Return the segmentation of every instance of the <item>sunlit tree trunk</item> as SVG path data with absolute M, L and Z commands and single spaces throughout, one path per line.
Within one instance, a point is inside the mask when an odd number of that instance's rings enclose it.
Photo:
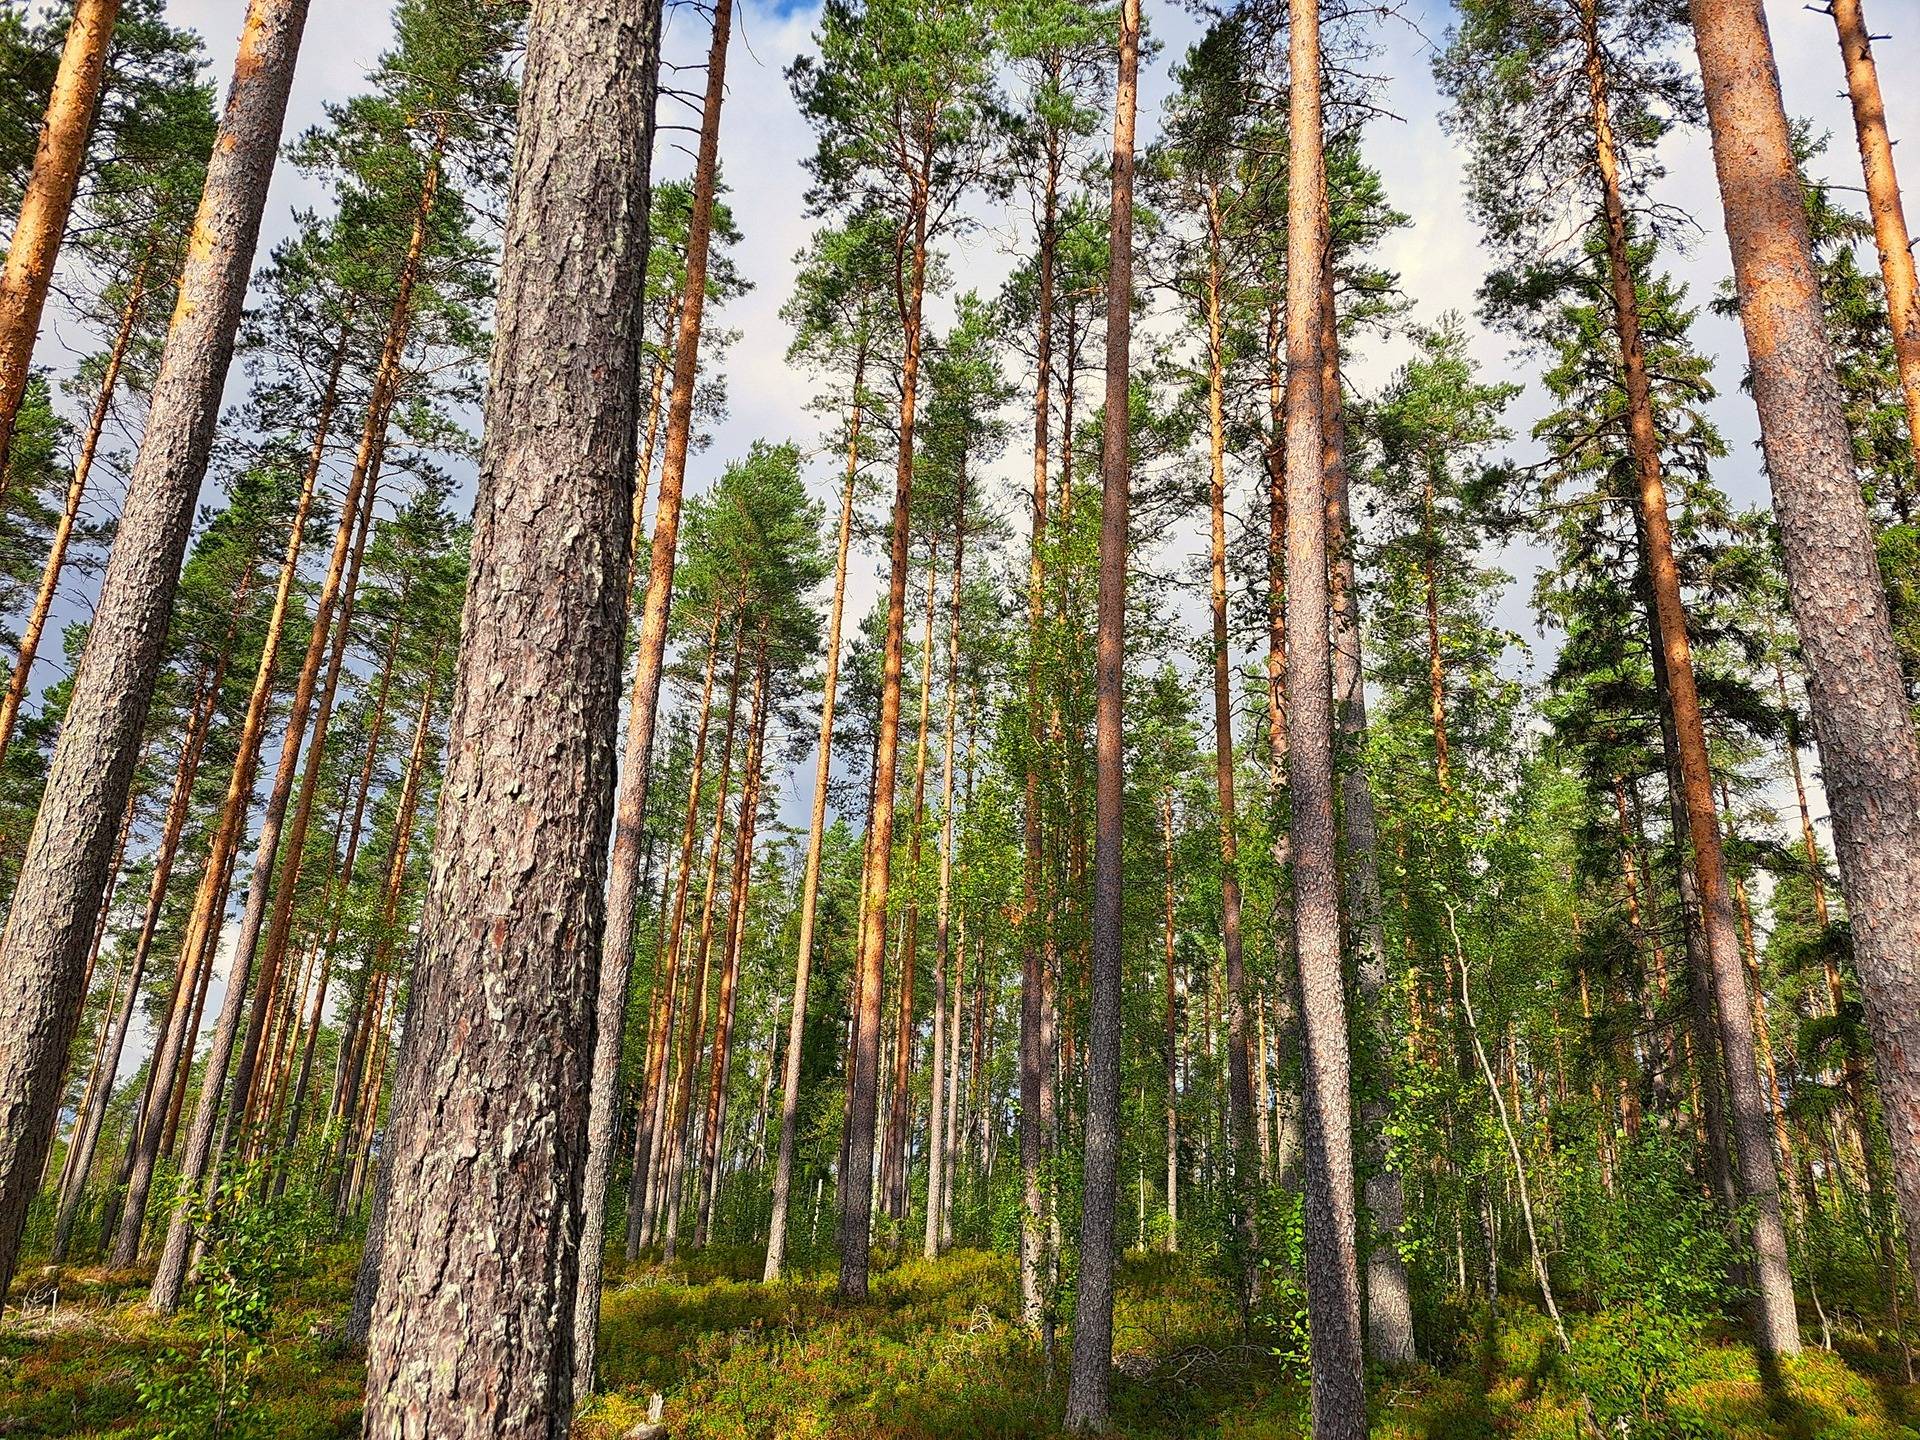
M 1873 535 L 1855 475 L 1849 434 L 1832 360 L 1792 148 L 1761 0 L 1690 0 L 1695 37 L 1766 459 L 1779 524 L 1790 598 L 1800 636 L 1852 932 L 1855 962 L 1864 992 L 1911 1258 L 1920 1256 L 1920 962 L 1920 765 L 1891 632 Z
M 1884 292 L 1912 453 L 1920 456 L 1920 294 L 1916 293 L 1915 261 L 1901 197 L 1870 34 L 1860 0 L 1827 0 L 1826 7 L 1835 21 L 1883 281 Z
M 29 377 L 35 343 L 61 243 L 79 184 L 94 120 L 106 76 L 107 59 L 120 8 L 120 0 L 76 0 L 35 149 L 34 160 L 0 273 L 0 498 L 7 492 L 12 435 Z
M 114 834 L 125 803 L 163 649 L 193 511 L 208 460 L 306 12 L 308 0 L 251 0 L 225 111 L 215 143 L 137 458 L 40 809 L 20 867 L 0 953 L 0 1092 L 10 1099 L 0 1118 L 0 1297 L 10 1282 L 29 1200 L 51 1139 L 64 1060 L 85 999 L 77 988 Z
M 799 1088 L 831 762 L 849 548 L 858 474 L 865 354 L 856 357 L 848 432 L 848 446 L 825 655 L 821 716 L 817 746 L 807 854 L 800 901 L 794 986 L 788 1019 L 789 1031 L 782 1080 L 782 1105 L 763 1281 L 770 1283 L 780 1278 L 784 1265 L 799 1104 Z
M 1729 1129 L 1742 1203 L 1752 1208 L 1756 1343 L 1773 1355 L 1798 1353 L 1799 1340 L 1778 1183 L 1767 1132 L 1766 1104 L 1759 1083 L 1752 1017 L 1725 864 L 1703 724 L 1669 518 L 1617 162 L 1593 0 L 1583 0 L 1582 17 L 1587 47 L 1586 70 L 1597 167 L 1600 175 L 1615 324 L 1620 347 L 1647 575 L 1652 595 L 1657 646 L 1664 661 L 1666 698 L 1672 721 L 1684 814 L 1718 1026 L 1729 1108 Z

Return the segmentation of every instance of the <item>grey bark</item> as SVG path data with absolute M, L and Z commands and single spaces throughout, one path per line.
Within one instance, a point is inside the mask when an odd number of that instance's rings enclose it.
M 445 777 L 413 986 L 419 1024 L 403 1109 L 388 1140 L 394 1160 L 385 1223 L 412 1243 L 385 1251 L 369 1337 L 367 1436 L 565 1437 L 573 1407 L 573 1315 L 615 750 L 636 455 L 653 95 L 634 78 L 652 74 L 660 14 L 655 0 L 537 0 L 529 22 L 519 133 L 506 226 L 483 454 Z
M 57 1108 L 60 1071 L 84 1002 L 79 983 L 113 839 L 125 802 L 161 656 L 195 504 L 204 477 L 307 11 L 307 0 L 251 0 L 223 118 L 215 142 L 140 446 L 92 625 L 0 947 L 0 1233 L 0 1297 L 11 1279 L 31 1191 L 45 1159 Z

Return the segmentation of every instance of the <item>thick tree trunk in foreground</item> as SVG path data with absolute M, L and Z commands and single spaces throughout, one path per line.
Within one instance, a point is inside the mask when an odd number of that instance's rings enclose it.
M 1334 771 L 1322 415 L 1323 324 L 1320 300 L 1326 239 L 1318 0 L 1293 6 L 1290 38 L 1291 126 L 1288 232 L 1286 442 L 1286 646 L 1290 692 L 1286 718 L 1292 810 L 1293 925 L 1301 994 L 1306 1174 L 1305 1216 L 1310 1340 L 1313 1350 L 1311 1409 L 1315 1440 L 1363 1440 L 1366 1427 L 1350 1105 L 1350 1066 L 1341 965 L 1340 879 L 1334 836 Z
M 1115 1222 L 1120 1134 L 1119 1090 L 1123 975 L 1124 698 L 1130 450 L 1129 411 L 1132 281 L 1134 148 L 1140 27 L 1140 0 L 1122 0 L 1112 152 L 1105 407 L 1095 669 L 1096 719 L 1096 825 L 1090 959 L 1090 1007 L 1080 1260 L 1066 1415 L 1067 1429 L 1084 1434 L 1104 1430 L 1109 1422 L 1116 1247 Z
M 822 709 L 818 739 L 807 856 L 801 894 L 795 976 L 782 1081 L 782 1104 L 763 1283 L 779 1280 L 784 1264 L 798 1114 L 799 1086 L 828 791 L 850 538 L 855 505 L 862 412 L 860 396 L 864 372 L 864 355 L 855 366 L 847 460 L 825 655 Z
M 37 141 L 33 166 L 9 243 L 0 283 L 0 497 L 6 495 L 12 434 L 25 393 L 42 312 L 82 170 L 105 75 L 107 59 L 121 0 L 77 0 Z
M 1354 556 L 1333 275 L 1330 266 L 1320 290 L 1323 457 L 1330 599 L 1333 705 L 1343 753 L 1340 760 L 1340 831 L 1348 934 L 1357 951 L 1355 968 L 1361 1020 L 1368 1028 L 1372 1074 L 1366 1076 L 1359 1108 L 1366 1149 L 1364 1195 L 1370 1242 L 1366 1259 L 1367 1336 L 1374 1360 L 1390 1369 L 1406 1368 L 1417 1361 L 1408 1275 L 1397 1241 L 1406 1214 L 1402 1180 L 1388 1153 L 1386 1096 L 1392 1080 L 1393 1032 L 1387 1009 L 1387 955 L 1383 923 L 1374 799 L 1364 757 L 1368 726 L 1358 587 Z
M 607 895 L 607 931 L 603 945 L 595 1019 L 595 1060 L 590 1085 L 579 1282 L 573 1320 L 576 1394 L 592 1392 L 604 1243 L 606 1195 L 614 1142 L 615 1086 L 620 1066 L 633 948 L 633 913 L 637 902 L 639 859 L 672 593 L 686 456 L 689 442 L 717 171 L 717 144 L 730 26 L 731 0 L 717 0 L 708 60 L 707 88 L 696 161 L 683 294 L 674 351 L 665 450 L 635 656 Z M 653 44 L 638 82 L 650 105 L 657 85 L 658 45 Z M 647 480 L 643 472 L 634 504 L 633 535 L 637 540 Z
M 1789 596 L 1801 639 L 1859 977 L 1866 1002 L 1911 1257 L 1920 1263 L 1920 763 L 1893 642 L 1874 540 L 1854 472 L 1851 445 L 1833 364 L 1778 79 L 1760 0 L 1692 0 L 1691 9 L 1765 455 L 1786 562 Z
M 419 1027 L 402 1080 L 408 1100 L 387 1141 L 395 1158 L 384 1224 L 413 1243 L 386 1249 L 370 1333 L 366 1427 L 369 1437 L 565 1437 L 572 1413 L 574 1300 L 607 849 L 612 810 L 639 388 L 653 96 L 633 78 L 653 73 L 660 9 L 649 0 L 538 0 L 530 20 L 466 605 L 434 851 L 413 982 Z
M 1886 122 L 1885 109 L 1861 0 L 1827 0 L 1836 25 L 1876 243 L 1912 453 L 1920 457 L 1920 294 L 1916 293 L 1916 269 Z
M 23 857 L 0 954 L 0 1275 L 0 1296 L 10 1280 L 31 1190 L 43 1164 L 58 1102 L 59 1076 L 85 998 L 77 989 L 115 831 L 124 806 L 170 619 L 180 566 L 213 436 L 307 8 L 307 0 L 251 0 L 225 111 L 215 142 L 137 461 L 35 827 Z
M 1704 728 L 1673 545 L 1636 290 L 1610 117 L 1607 81 L 1591 2 L 1582 9 L 1588 39 L 1586 67 L 1596 160 L 1601 183 L 1616 332 L 1619 340 L 1647 575 L 1654 608 L 1654 644 L 1660 648 L 1708 970 L 1713 988 L 1728 1101 L 1731 1148 L 1743 1204 L 1752 1206 L 1756 1344 L 1773 1355 L 1795 1354 L 1800 1347 L 1778 1184 L 1758 1075 L 1751 1009 L 1726 871 Z

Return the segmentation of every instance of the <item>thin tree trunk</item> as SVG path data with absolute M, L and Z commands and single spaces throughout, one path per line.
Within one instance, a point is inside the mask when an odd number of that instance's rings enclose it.
M 36 145 L 33 164 L 0 274 L 0 498 L 7 494 L 12 435 L 29 379 L 35 343 L 61 243 L 78 188 L 106 72 L 107 59 L 121 0 L 76 0 Z
M 875 755 L 875 798 L 868 840 L 868 862 L 857 973 L 859 989 L 853 1057 L 853 1089 L 847 1117 L 847 1184 L 840 1225 L 840 1296 L 862 1300 L 868 1293 L 872 1195 L 866 1178 L 872 1169 L 877 1115 L 881 1020 L 894 821 L 905 600 L 911 521 L 910 509 L 918 380 L 922 343 L 922 313 L 928 261 L 926 197 L 922 187 L 912 208 L 909 272 L 902 297 L 903 348 L 895 493 L 892 507 L 887 618 Z
M 1835 21 L 1882 275 L 1889 322 L 1912 452 L 1920 456 L 1920 295 L 1916 294 L 1915 262 L 1903 208 L 1870 35 L 1860 0 L 1829 0 L 1826 7 Z
M 773 1183 L 768 1243 L 762 1282 L 780 1280 L 785 1260 L 790 1197 L 798 1119 L 799 1089 L 829 781 L 849 549 L 857 486 L 865 356 L 864 349 L 856 358 L 846 466 L 825 657 L 822 708 L 817 749 L 807 855 L 801 894 L 795 975 L 782 1086 L 781 1127 Z
M 56 594 L 98 448 L 145 291 L 146 276 L 157 241 L 151 239 L 131 278 L 116 337 L 109 351 L 95 403 L 67 489 L 64 505 L 51 541 L 36 598 L 25 627 L 4 698 L 0 700 L 0 756 L 5 756 L 26 697 L 32 670 Z M 0 457 L 0 494 L 4 493 L 5 460 Z
M 664 1169 L 662 1225 L 663 1255 L 669 1262 L 676 1257 L 686 1158 L 692 1120 L 692 1094 L 701 1050 L 705 1040 L 714 911 L 717 896 L 734 751 L 739 731 L 744 623 L 743 615 L 735 619 L 735 636 L 726 703 L 727 726 L 722 745 L 711 837 L 709 841 L 699 929 L 690 972 L 692 982 L 686 1000 L 692 1010 L 671 1107 L 662 1162 Z
M 1102 490 L 1095 660 L 1096 720 L 1096 819 L 1090 967 L 1090 1006 L 1079 1272 L 1065 1424 L 1074 1433 L 1104 1432 L 1109 1425 L 1116 1237 L 1117 1173 L 1121 1145 L 1119 1092 L 1124 952 L 1122 893 L 1125 784 L 1123 721 L 1129 501 L 1131 464 L 1129 419 L 1135 130 L 1141 16 L 1139 0 L 1124 0 L 1120 17 L 1112 156 L 1105 405 L 1101 458 Z
M 724 1124 L 745 917 L 751 886 L 754 835 L 761 795 L 768 677 L 767 643 L 764 633 L 760 639 L 740 805 L 735 824 L 735 848 L 729 910 L 721 948 L 725 961 L 719 997 L 703 1129 L 700 1172 L 694 1198 L 696 1206 L 695 1246 L 704 1247 L 708 1242 L 718 1190 L 718 1161 Z
M 312 759 L 317 762 L 346 637 L 360 561 L 371 525 L 379 441 L 374 427 L 384 434 L 383 386 L 376 378 L 367 429 L 342 508 L 326 579 L 318 596 L 308 648 L 289 710 L 279 763 L 260 830 L 241 923 L 234 944 L 222 1009 L 206 1065 L 182 1168 L 179 1197 L 149 1295 L 149 1307 L 164 1314 L 176 1309 L 184 1282 L 195 1188 L 211 1198 L 217 1187 L 219 1161 L 214 1150 L 214 1130 L 250 981 L 252 962 L 279 849 L 281 829 L 326 639 L 338 604 L 338 633 L 312 744 Z M 231 825 L 230 854 L 244 834 L 276 666 L 278 643 L 294 577 L 321 446 L 318 439 L 289 539 L 255 682 L 222 828 Z M 245 1109 L 253 1059 L 276 976 L 263 967 L 228 1114 Z M 310 791 L 306 792 L 290 843 L 296 857 L 302 844 Z M 417 214 L 408 270 L 417 262 L 426 211 L 425 200 Z M 395 312 L 397 326 L 408 287 L 403 281 Z M 396 365 L 399 353 L 390 327 L 388 354 Z M 217 927 L 217 914 L 209 918 L 210 932 Z M 432 182 L 422 192 L 430 201 Z
M 385 1248 L 368 1341 L 367 1435 L 562 1440 L 573 1410 L 574 1309 L 623 654 L 648 221 L 659 6 L 651 0 L 536 0 L 528 26 L 513 182 L 509 194 L 472 554 L 435 839 L 412 987 L 420 1028 L 401 1084 L 408 1099 L 385 1140 L 394 1157 L 384 1224 L 413 1243 Z
M 954 546 L 947 662 L 943 768 L 936 914 L 933 1028 L 931 1055 L 927 1220 L 923 1248 L 924 1258 L 935 1259 L 939 1253 L 947 1183 L 949 1109 L 946 1091 L 947 1017 L 954 831 L 955 769 L 961 626 L 963 612 L 965 543 L 968 502 L 966 464 L 963 456 L 955 503 Z
M 655 1195 L 665 1132 L 665 1105 L 671 1085 L 672 1043 L 679 995 L 680 945 L 698 829 L 698 808 L 703 782 L 722 612 L 716 607 L 706 640 L 707 659 L 698 710 L 699 717 L 689 776 L 688 795 L 679 851 L 678 876 L 672 907 L 662 903 L 663 921 L 670 907 L 671 918 L 662 934 L 664 992 L 655 993 L 652 1030 L 658 1036 L 646 1060 L 646 1077 L 629 1191 L 625 1258 L 631 1263 L 653 1236 Z
M 1800 633 L 1858 971 L 1864 992 L 1911 1258 L 1920 1261 L 1920 964 L 1920 765 L 1890 627 L 1871 529 L 1854 472 L 1850 439 L 1832 360 L 1792 147 L 1761 0 L 1691 0 L 1691 11 L 1766 460 L 1781 534 L 1791 604 Z
M 1213 712 L 1215 725 L 1215 783 L 1218 800 L 1223 942 L 1227 987 L 1228 1068 L 1228 1112 L 1233 1178 L 1230 1206 L 1234 1228 L 1243 1251 L 1243 1290 L 1250 1299 L 1255 1271 L 1252 1168 L 1252 1093 L 1238 865 L 1226 572 L 1224 358 L 1225 339 L 1221 297 L 1223 246 L 1217 196 L 1208 195 L 1208 268 L 1206 286 L 1210 484 L 1210 592 Z
M 631 970 L 638 863 L 672 596 L 686 458 L 689 444 L 717 174 L 717 148 L 731 15 L 731 0 L 716 0 L 690 215 L 682 303 L 677 325 L 664 453 L 637 644 L 619 792 L 615 802 L 614 842 L 606 901 L 608 924 L 600 961 L 594 1021 L 594 1063 L 589 1085 L 579 1284 L 573 1314 L 574 1391 L 583 1396 L 593 1391 L 603 1257 L 606 1191 L 614 1141 L 614 1092 L 623 1048 L 626 1002 Z M 649 37 L 639 86 L 650 105 L 657 87 L 658 37 Z M 658 10 L 657 0 L 638 0 Z
M 1178 1252 L 1178 1046 L 1176 948 L 1176 912 L 1173 793 L 1169 788 L 1162 797 L 1164 884 L 1164 911 L 1163 944 L 1166 1057 L 1166 1084 L 1165 1107 L 1167 1250 L 1169 1254 Z
M 1361 1440 L 1366 1428 L 1350 1106 L 1350 1065 L 1341 966 L 1341 936 L 1334 826 L 1334 780 L 1322 408 L 1324 330 L 1320 300 L 1326 244 L 1318 0 L 1293 6 L 1290 39 L 1290 156 L 1287 287 L 1286 492 L 1286 635 L 1290 694 L 1287 712 L 1295 943 L 1301 992 L 1306 1160 L 1305 1222 L 1310 1343 L 1314 1354 L 1310 1409 L 1315 1440 Z
M 1605 75 L 1592 0 L 1583 0 L 1582 15 L 1587 44 L 1586 70 L 1614 303 L 1637 484 L 1637 497 L 1656 621 L 1655 643 L 1661 651 L 1708 967 L 1717 1009 L 1733 1151 L 1743 1203 L 1752 1207 L 1756 1343 L 1769 1354 L 1795 1354 L 1800 1346 L 1777 1178 L 1767 1132 L 1766 1106 L 1759 1085 L 1751 1011 L 1726 873 L 1703 723 L 1672 540 L 1624 208 L 1620 190 Z
M 225 113 L 214 146 L 140 447 L 90 632 L 31 839 L 23 856 L 0 953 L 0 1088 L 11 1102 L 0 1116 L 0 1297 L 10 1282 L 29 1200 L 52 1134 L 62 1065 L 85 998 L 76 989 L 115 829 L 125 804 L 173 606 L 181 563 L 213 436 L 307 8 L 307 0 L 250 0 Z

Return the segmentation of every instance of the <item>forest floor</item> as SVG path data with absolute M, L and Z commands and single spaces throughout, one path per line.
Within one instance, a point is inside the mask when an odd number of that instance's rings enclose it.
M 1058 1435 L 1065 1392 L 1062 1352 L 1052 1365 L 1018 1328 L 1015 1272 L 1006 1257 L 963 1251 L 936 1262 L 905 1261 L 878 1272 L 866 1304 L 840 1304 L 827 1274 L 769 1287 L 750 1282 L 759 1260 L 748 1251 L 711 1250 L 679 1265 L 610 1273 L 600 1349 L 606 1391 L 581 1410 L 576 1440 L 616 1440 L 644 1416 L 649 1394 L 661 1392 L 672 1437 L 1017 1440 Z M 1619 1434 L 1711 1440 L 1772 1436 L 1806 1440 L 1920 1440 L 1920 1387 L 1901 1382 L 1902 1364 L 1840 1328 L 1832 1352 L 1815 1349 L 1765 1378 L 1747 1347 L 1726 1333 L 1673 1334 L 1629 1316 L 1569 1317 L 1576 1354 L 1563 1359 L 1544 1316 L 1519 1300 L 1505 1301 L 1493 1326 L 1469 1316 L 1447 1363 L 1402 1377 L 1372 1377 L 1373 1435 L 1388 1440 L 1592 1440 L 1603 1425 Z M 0 1333 L 0 1436 L 271 1436 L 278 1440 L 345 1440 L 358 1435 L 362 1366 L 338 1334 L 356 1255 L 343 1247 L 319 1252 L 276 1286 L 270 1327 L 254 1341 L 225 1336 L 194 1317 L 162 1322 L 144 1313 L 139 1274 L 81 1269 L 30 1278 L 25 1311 L 11 1311 Z M 1180 1258 L 1132 1255 L 1123 1268 L 1116 1315 L 1115 1429 L 1124 1436 L 1255 1440 L 1304 1434 L 1305 1378 L 1277 1336 L 1245 1331 L 1225 1291 Z

